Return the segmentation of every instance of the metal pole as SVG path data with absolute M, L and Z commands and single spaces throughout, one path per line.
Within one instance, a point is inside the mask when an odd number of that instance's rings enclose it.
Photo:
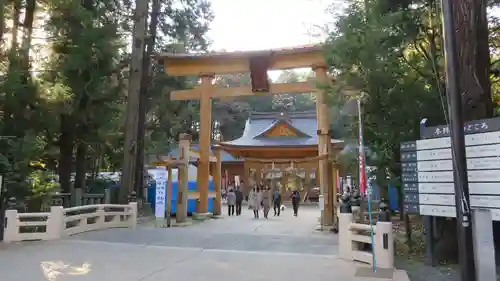
M 369 219 L 370 230 L 371 244 L 374 250 L 374 232 L 373 228 L 372 205 L 371 199 L 372 193 L 372 186 L 371 181 L 369 184 L 366 175 L 366 164 L 364 152 L 363 122 L 362 115 L 361 100 L 359 99 L 357 100 L 358 110 L 359 132 L 359 164 L 360 162 L 359 169 L 359 175 L 360 181 L 359 190 L 361 193 L 362 184 L 365 189 L 366 190 L 362 190 L 367 193 L 367 200 Z M 376 260 L 376 256 L 373 252 L 372 263 L 372 268 L 373 272 L 376 272 L 377 265 Z
M 456 0 L 442 0 L 443 31 L 444 43 L 444 50 L 446 66 L 446 79 L 449 114 L 452 156 L 454 167 L 454 177 L 455 199 L 457 222 L 459 260 L 461 281 L 476 281 L 473 251 L 473 247 L 470 206 L 466 156 L 464 131 L 463 127 L 462 100 L 459 85 L 456 42 L 456 29 L 454 19 L 454 5 L 458 5 Z
M 366 173 L 365 166 L 364 144 L 363 135 L 363 125 L 362 114 L 361 101 L 359 98 L 357 101 L 358 116 L 359 138 L 359 155 L 358 163 L 359 161 L 358 170 L 358 190 L 361 194 L 367 191 L 365 190 L 361 191 L 361 184 L 362 184 L 366 185 L 364 187 L 366 190 L 367 186 L 367 185 L 366 181 L 362 183 L 362 173 Z M 363 169 L 365 170 L 361 170 L 361 159 L 363 162 Z M 363 159 L 360 158 L 363 157 Z M 366 175 L 365 178 L 366 179 Z

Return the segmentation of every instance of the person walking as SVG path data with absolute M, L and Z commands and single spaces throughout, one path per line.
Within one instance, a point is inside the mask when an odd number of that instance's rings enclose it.
M 270 209 L 271 199 L 271 192 L 270 187 L 266 187 L 268 188 L 263 191 L 262 192 L 262 205 L 264 214 L 264 218 L 268 219 L 268 214 Z
M 254 214 L 254 218 L 257 219 L 259 218 L 259 211 L 261 207 L 261 196 L 259 188 L 254 188 L 254 189 L 250 194 L 249 203 L 250 203 Z
M 230 189 L 227 194 L 228 214 L 229 216 L 233 216 L 235 212 L 236 196 L 236 195 L 233 189 Z
M 243 194 L 241 190 L 239 190 L 243 187 L 240 185 L 235 191 L 235 202 L 236 214 L 237 216 L 241 215 L 242 207 L 243 198 Z
M 280 216 L 281 210 L 282 199 L 278 189 L 277 188 L 274 192 L 273 197 L 273 204 L 274 216 Z
M 234 192 L 235 186 L 235 185 L 234 181 L 230 181 L 227 188 L 228 191 L 232 189 Z
M 298 190 L 296 188 L 292 193 L 292 204 L 293 208 L 294 216 L 298 216 L 298 212 L 300 201 L 300 194 Z

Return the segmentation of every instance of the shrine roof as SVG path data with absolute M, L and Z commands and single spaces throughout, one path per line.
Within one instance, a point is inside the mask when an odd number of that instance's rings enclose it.
M 253 112 L 247 120 L 243 134 L 240 138 L 232 141 L 220 142 L 221 146 L 232 147 L 264 147 L 285 146 L 292 147 L 317 146 L 318 143 L 316 111 L 307 111 L 305 112 L 293 112 L 289 113 L 281 112 Z M 272 135 L 274 130 L 279 126 L 284 126 L 286 131 L 284 135 Z M 332 140 L 332 143 L 341 143 L 344 141 L 338 140 Z
M 323 50 L 323 45 L 318 44 L 314 45 L 310 45 L 306 45 L 290 47 L 263 50 L 249 51 L 222 51 L 207 53 L 179 53 L 169 52 L 159 53 L 154 56 L 158 59 L 165 59 L 167 58 L 171 60 L 179 59 L 180 60 L 192 59 L 215 58 L 242 58 L 254 56 L 282 55 L 296 54 L 321 51 Z

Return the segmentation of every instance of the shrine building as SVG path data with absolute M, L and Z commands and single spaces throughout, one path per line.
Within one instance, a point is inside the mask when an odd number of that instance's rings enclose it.
M 252 112 L 246 122 L 245 128 L 241 137 L 237 139 L 218 143 L 221 148 L 236 159 L 243 159 L 244 181 L 251 184 L 267 180 L 279 178 L 283 185 L 287 184 L 289 176 L 299 177 L 306 184 L 305 192 L 310 192 L 310 188 L 317 183 L 310 182 L 316 178 L 318 160 L 306 161 L 318 156 L 318 140 L 316 112 L 312 111 L 305 112 Z M 343 140 L 331 139 L 332 150 L 339 152 L 343 147 Z

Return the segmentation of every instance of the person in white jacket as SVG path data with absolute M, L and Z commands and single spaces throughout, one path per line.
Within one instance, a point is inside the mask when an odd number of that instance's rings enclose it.
M 252 208 L 254 214 L 254 218 L 257 219 L 259 218 L 259 211 L 261 207 L 261 196 L 259 188 L 254 188 L 250 193 L 249 200 L 249 204 Z
M 264 214 L 264 218 L 267 219 L 271 204 L 271 200 L 272 194 L 271 196 L 271 191 L 270 187 L 266 187 L 268 188 L 264 188 L 261 192 L 262 204 Z
M 227 194 L 228 216 L 234 216 L 235 212 L 236 199 L 236 195 L 233 189 L 230 189 Z

